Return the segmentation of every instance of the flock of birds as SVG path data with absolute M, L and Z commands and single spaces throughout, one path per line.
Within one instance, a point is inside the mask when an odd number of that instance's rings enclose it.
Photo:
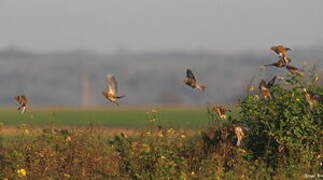
M 273 66 L 279 68 L 285 68 L 292 74 L 304 75 L 304 72 L 298 68 L 290 65 L 292 60 L 288 57 L 288 53 L 291 49 L 287 47 L 281 45 L 277 45 L 279 46 L 274 46 L 270 48 L 273 51 L 279 56 L 279 60 L 271 64 L 263 65 L 266 66 Z M 112 74 L 108 74 L 106 78 L 107 78 L 107 85 L 106 90 L 102 91 L 102 95 L 109 101 L 119 106 L 118 101 L 126 95 L 118 95 L 118 87 L 116 79 Z M 191 69 L 186 69 L 186 78 L 184 79 L 184 83 L 194 89 L 197 89 L 203 91 L 207 88 L 198 82 L 193 73 Z M 262 94 L 265 98 L 271 98 L 270 88 L 273 86 L 276 80 L 276 75 L 273 79 L 267 82 L 264 80 L 260 81 L 259 89 Z M 26 112 L 28 104 L 27 96 L 23 95 L 18 96 L 14 96 L 14 100 L 18 102 L 19 106 L 17 109 L 22 113 Z M 216 106 L 211 109 L 221 117 L 219 118 L 225 119 L 226 117 L 225 112 L 230 111 L 230 109 L 226 107 L 222 106 Z M 308 103 L 312 106 L 314 103 L 314 99 L 305 88 L 302 93 L 305 97 Z
M 291 49 L 281 45 L 277 45 L 279 46 L 274 46 L 270 48 L 273 51 L 278 55 L 279 59 L 278 61 L 271 64 L 264 65 L 267 66 L 273 66 L 279 68 L 286 68 L 291 74 L 302 75 L 304 74 L 304 71 L 296 67 L 290 65 L 292 60 L 288 57 L 288 53 Z M 118 95 L 118 89 L 117 82 L 115 78 L 112 74 L 107 74 L 107 85 L 106 90 L 102 91 L 102 95 L 109 101 L 119 106 L 118 100 L 125 97 L 125 95 Z M 194 89 L 197 89 L 201 91 L 205 91 L 206 87 L 198 82 L 193 73 L 191 69 L 186 69 L 186 78 L 184 79 L 184 83 Z M 270 81 L 266 82 L 265 80 L 261 80 L 259 85 L 259 89 L 264 98 L 272 98 L 270 91 L 271 88 L 275 83 L 277 77 L 275 75 Z M 22 114 L 26 112 L 28 104 L 27 96 L 24 95 L 16 96 L 13 99 L 19 103 L 18 110 L 20 110 Z M 227 107 L 223 106 L 214 106 L 210 109 L 219 116 L 218 117 L 222 119 L 226 119 L 226 112 L 231 111 L 231 109 Z M 304 87 L 302 93 L 303 95 L 311 108 L 315 103 L 317 95 L 310 94 Z M 237 145 L 239 146 L 244 134 L 243 129 L 239 126 L 234 127 L 234 131 L 238 140 Z

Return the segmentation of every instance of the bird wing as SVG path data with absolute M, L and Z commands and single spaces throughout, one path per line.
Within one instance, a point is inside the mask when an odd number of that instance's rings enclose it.
M 107 82 L 107 84 L 108 92 L 114 95 L 118 94 L 117 93 L 117 82 L 115 78 L 112 74 L 108 74 L 107 77 L 108 84 Z
M 270 88 L 273 86 L 276 80 L 277 76 L 275 76 L 271 79 L 273 80 L 271 80 L 267 83 L 267 87 Z
M 315 93 L 314 94 L 313 90 L 308 90 L 308 94 L 314 99 L 320 102 L 323 102 L 323 94 Z
M 303 71 L 303 70 L 293 66 L 289 65 L 285 67 L 289 70 L 296 71 L 304 72 Z
M 187 69 L 186 73 L 186 77 L 192 79 L 196 81 L 196 80 L 193 73 L 190 69 Z
M 265 87 L 265 89 L 267 85 L 265 81 L 265 80 L 262 79 L 259 85 L 260 90 L 261 89 Z

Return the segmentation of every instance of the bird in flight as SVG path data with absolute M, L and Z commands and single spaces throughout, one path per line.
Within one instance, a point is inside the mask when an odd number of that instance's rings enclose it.
M 310 106 L 312 108 L 313 107 L 315 102 L 315 101 L 311 94 L 310 96 L 310 94 L 309 91 L 308 93 L 306 88 L 305 87 L 302 91 L 302 95 L 304 96 L 306 101 Z
M 196 88 L 203 91 L 207 88 L 205 86 L 198 83 L 193 73 L 190 69 L 187 69 L 186 74 L 186 78 L 184 79 L 184 83 L 189 86 L 193 88 L 194 89 Z
M 283 58 L 281 58 L 276 62 L 271 64 L 265 65 L 263 66 L 273 66 L 279 68 L 285 67 L 287 65 Z
M 14 100 L 18 102 L 19 104 L 19 108 L 18 106 L 17 110 L 21 110 L 21 114 L 24 114 L 27 108 L 27 105 L 28 101 L 25 95 L 20 95 L 18 96 L 14 96 Z
M 299 75 L 303 76 L 304 74 L 304 72 L 298 68 L 297 68 L 293 66 L 287 65 L 286 68 L 291 74 Z
M 283 45 L 277 45 L 279 46 L 274 46 L 270 48 L 273 51 L 277 54 L 278 54 L 278 56 L 282 58 L 285 62 L 287 64 L 291 62 L 291 60 L 288 56 L 288 51 L 291 51 L 291 49 L 287 47 L 281 46 Z
M 276 80 L 277 76 L 274 76 L 273 79 L 268 82 L 268 83 L 264 80 L 261 81 L 259 85 L 259 89 L 262 94 L 265 98 L 271 98 L 270 88 L 273 86 Z
M 228 111 L 231 112 L 231 109 L 228 108 L 223 106 L 214 106 L 213 108 L 212 106 L 212 111 L 216 113 L 221 119 L 226 119 L 226 114 L 224 114 Z
M 107 77 L 107 88 L 106 90 L 102 92 L 103 96 L 105 96 L 105 98 L 111 102 L 116 104 L 118 107 L 119 105 L 117 101 L 122 98 L 126 96 L 125 95 L 119 96 L 117 96 L 118 87 L 117 86 L 117 82 L 115 78 L 112 74 L 108 74 Z

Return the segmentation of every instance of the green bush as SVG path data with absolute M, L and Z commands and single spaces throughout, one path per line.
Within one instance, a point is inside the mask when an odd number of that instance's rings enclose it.
M 257 94 L 247 96 L 239 102 L 240 111 L 239 116 L 239 122 L 245 126 L 249 127 L 250 131 L 245 141 L 245 147 L 252 152 L 252 158 L 257 159 L 262 159 L 266 162 L 267 166 L 275 169 L 284 168 L 286 174 L 300 173 L 300 174 L 313 171 L 319 172 L 322 149 L 323 106 L 322 102 L 317 101 L 315 105 L 311 108 L 302 94 L 303 89 L 305 88 L 317 95 L 323 95 L 323 88 L 315 84 L 315 81 L 309 81 L 300 76 L 288 76 L 270 89 L 273 98 L 265 98 L 261 97 Z M 305 172 L 301 172 L 302 168 Z

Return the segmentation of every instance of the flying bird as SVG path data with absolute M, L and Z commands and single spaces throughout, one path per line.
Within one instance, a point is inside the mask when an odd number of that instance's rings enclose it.
M 27 105 L 28 101 L 25 95 L 20 95 L 18 96 L 14 96 L 14 100 L 18 102 L 19 104 L 19 108 L 18 106 L 17 110 L 21 110 L 21 114 L 24 114 L 27 108 Z
M 274 76 L 270 81 L 266 82 L 265 80 L 261 80 L 261 81 L 259 85 L 259 89 L 262 94 L 265 98 L 271 98 L 270 88 L 273 86 L 276 80 L 277 76 Z
M 240 146 L 241 144 L 241 142 L 244 136 L 245 136 L 243 131 L 241 127 L 240 126 L 236 126 L 234 129 L 235 134 L 237 138 L 237 144 L 235 145 Z
M 184 83 L 189 86 L 193 88 L 194 89 L 196 88 L 203 91 L 207 88 L 205 86 L 198 83 L 193 73 L 190 69 L 187 69 L 186 74 L 186 78 L 184 79 Z
M 221 119 L 226 119 L 226 114 L 224 114 L 228 111 L 231 112 L 231 109 L 228 108 L 223 106 L 214 106 L 213 108 L 212 106 L 212 111 L 216 113 Z
M 307 91 L 305 87 L 302 92 L 302 94 L 305 98 L 306 102 L 310 105 L 311 109 L 314 105 L 315 101 L 311 94 L 308 92 Z
M 279 46 L 274 46 L 270 48 L 273 51 L 277 54 L 278 54 L 279 57 L 283 58 L 283 59 L 285 62 L 287 64 L 291 62 L 291 60 L 288 56 L 288 51 L 291 51 L 291 49 L 287 47 L 281 46 L 283 45 L 277 45 Z
M 107 101 L 108 100 L 113 103 L 115 103 L 118 107 L 119 105 L 117 101 L 122 98 L 126 96 L 125 95 L 119 96 L 117 96 L 118 87 L 117 86 L 117 82 L 115 78 L 112 74 L 108 74 L 107 77 L 107 89 L 101 93 L 106 97 Z
M 280 59 L 276 62 L 271 64 L 265 65 L 263 66 L 272 66 L 280 68 L 285 67 L 287 65 L 283 58 Z
M 299 75 L 303 76 L 304 74 L 304 72 L 298 68 L 297 68 L 293 66 L 287 65 L 286 68 L 291 74 Z

